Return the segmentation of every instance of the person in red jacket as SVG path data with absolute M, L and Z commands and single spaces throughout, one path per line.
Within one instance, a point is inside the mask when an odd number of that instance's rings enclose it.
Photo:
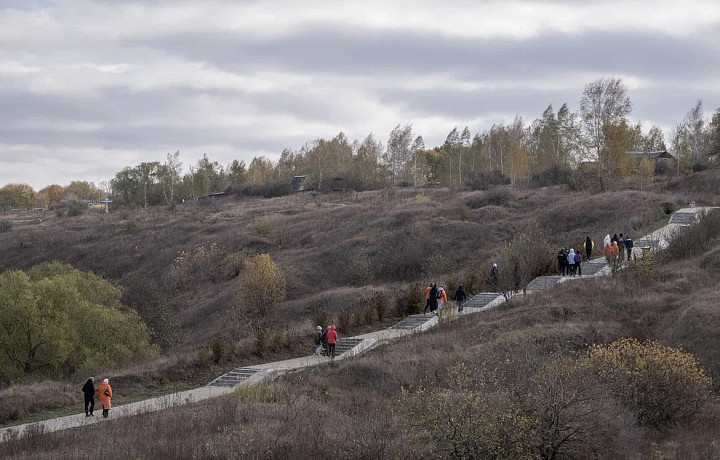
M 331 359 L 334 359 L 335 355 L 335 346 L 338 339 L 338 335 L 336 331 L 335 325 L 331 325 L 330 329 L 327 333 L 328 350 Z

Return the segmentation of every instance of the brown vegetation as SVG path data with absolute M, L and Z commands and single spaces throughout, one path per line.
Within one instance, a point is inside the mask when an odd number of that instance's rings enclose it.
M 619 276 L 584 280 L 565 284 L 480 315 L 467 316 L 353 359 L 288 375 L 269 385 L 241 389 L 228 397 L 127 420 L 113 421 L 97 426 L 5 443 L 7 458 L 52 458 L 60 445 L 68 458 L 116 457 L 197 458 L 306 458 L 316 451 L 337 458 L 420 458 L 424 457 L 529 458 L 716 458 L 720 453 L 717 436 L 720 413 L 717 384 L 720 379 L 720 299 L 718 295 L 719 272 L 705 268 L 720 248 L 717 244 L 706 254 L 658 264 L 652 272 L 620 271 Z M 658 374 L 648 380 L 640 374 L 630 376 L 633 383 L 671 385 L 646 387 L 643 394 L 662 396 L 658 399 L 628 400 L 621 379 L 629 377 L 624 368 L 611 364 L 614 354 L 597 353 L 593 345 L 610 343 L 625 337 L 655 341 L 651 354 L 660 367 L 635 368 Z M 684 410 L 679 418 L 659 420 L 660 430 L 637 408 L 665 406 L 670 397 Z M 708 399 L 696 391 L 687 393 L 688 384 L 705 386 L 704 367 L 717 385 Z M 590 372 L 586 365 L 599 359 L 605 364 L 590 368 L 612 372 Z M 635 345 L 619 344 L 615 349 L 642 350 Z M 636 366 L 639 361 L 623 359 L 623 365 Z M 678 366 L 688 366 L 689 372 L 675 372 Z M 662 370 L 665 365 L 672 366 L 670 374 Z
M 679 207 L 692 199 L 679 184 L 674 193 L 625 191 L 595 195 L 569 190 L 563 186 L 531 190 L 502 186 L 483 191 L 461 192 L 437 188 L 396 188 L 353 194 L 302 194 L 271 199 L 228 197 L 201 204 L 189 203 L 170 209 L 153 208 L 103 213 L 88 213 L 72 218 L 44 214 L 41 221 L 26 214 L 6 216 L 15 224 L 12 232 L 0 234 L 0 269 L 25 268 L 44 260 L 59 260 L 117 281 L 124 289 L 123 301 L 135 307 L 152 329 L 154 340 L 169 355 L 183 356 L 178 366 L 165 358 L 152 365 L 153 371 L 99 369 L 118 378 L 139 382 L 132 391 L 139 396 L 149 387 L 153 392 L 178 378 L 187 385 L 204 383 L 216 372 L 236 366 L 310 352 L 312 312 L 322 309 L 347 334 L 379 327 L 394 320 L 389 316 L 417 312 L 417 301 L 406 291 L 409 283 L 433 280 L 450 286 L 462 281 L 471 293 L 485 288 L 488 269 L 514 234 L 536 221 L 548 232 L 552 245 L 579 245 L 588 233 L 598 242 L 606 232 L 630 232 L 665 220 L 665 202 Z M 287 347 L 257 353 L 255 335 L 259 319 L 252 309 L 236 311 L 234 307 L 243 260 L 260 253 L 269 253 L 279 266 L 287 281 L 287 301 L 275 307 L 262 323 L 269 331 L 294 331 Z M 222 359 L 214 360 L 211 345 L 218 340 L 225 342 Z M 176 265 L 183 251 L 200 264 Z M 376 291 L 387 299 L 387 305 L 369 306 Z M 194 259 L 198 247 L 204 247 L 213 257 Z M 182 269 L 182 284 L 173 275 L 173 265 Z

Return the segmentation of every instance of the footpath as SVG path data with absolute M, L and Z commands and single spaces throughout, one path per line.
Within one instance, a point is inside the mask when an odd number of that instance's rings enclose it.
M 124 405 L 113 407 L 110 413 L 111 420 L 197 402 L 230 393 L 241 385 L 256 385 L 282 374 L 292 371 L 328 363 L 329 359 L 321 356 L 311 355 L 304 357 L 237 368 L 218 377 L 206 386 Z M 336 361 L 351 358 L 378 346 L 407 335 L 427 330 L 436 326 L 440 317 L 430 314 L 410 315 L 389 328 L 339 340 L 336 346 Z M 87 417 L 83 413 L 0 429 L 0 443 L 30 433 L 47 433 L 108 421 L 99 416 Z M 635 241 L 635 247 L 638 252 L 661 250 L 667 246 L 670 237 L 679 229 L 697 221 L 699 214 L 712 208 L 693 207 L 681 209 L 672 215 L 668 224 L 660 229 Z M 610 268 L 603 257 L 582 264 L 583 277 L 540 276 L 527 285 L 527 295 L 549 289 L 560 283 L 593 276 L 604 276 L 610 274 Z M 506 302 L 500 293 L 484 292 L 476 295 L 464 304 L 462 316 L 485 311 Z

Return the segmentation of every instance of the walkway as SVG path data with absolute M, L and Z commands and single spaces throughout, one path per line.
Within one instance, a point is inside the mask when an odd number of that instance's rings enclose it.
M 330 362 L 328 358 L 312 355 L 304 357 L 239 368 L 222 375 L 215 379 L 207 386 L 115 407 L 110 412 L 112 419 L 165 409 L 172 407 L 196 402 L 230 393 L 239 385 L 255 385 L 271 377 L 291 371 L 318 365 Z M 372 332 L 353 337 L 340 339 L 336 349 L 337 353 L 336 360 L 348 359 L 393 339 L 432 328 L 438 324 L 439 318 L 434 315 L 411 315 L 387 329 Z M 49 432 L 83 426 L 103 421 L 101 416 L 87 417 L 83 414 L 79 414 L 11 427 L 0 430 L 0 442 L 20 436 L 27 430 Z M 699 214 L 712 208 L 694 208 L 682 209 L 673 214 L 668 225 L 636 241 L 635 246 L 658 250 L 666 247 L 670 236 L 680 228 L 696 221 Z M 527 287 L 528 294 L 552 288 L 557 284 L 591 276 L 603 276 L 611 272 L 602 258 L 593 260 L 583 265 L 583 277 L 542 276 L 533 280 Z M 498 293 L 485 292 L 477 294 L 465 304 L 463 314 L 478 313 L 494 307 L 504 302 L 504 297 Z

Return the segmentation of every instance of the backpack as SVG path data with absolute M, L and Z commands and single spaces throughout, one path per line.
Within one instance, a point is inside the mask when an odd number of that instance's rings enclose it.
M 438 289 L 437 291 L 436 298 L 438 299 L 442 299 L 442 294 L 443 290 L 442 289 Z
M 327 330 L 326 330 L 324 331 L 323 331 L 320 337 L 321 342 L 325 342 L 327 338 Z

